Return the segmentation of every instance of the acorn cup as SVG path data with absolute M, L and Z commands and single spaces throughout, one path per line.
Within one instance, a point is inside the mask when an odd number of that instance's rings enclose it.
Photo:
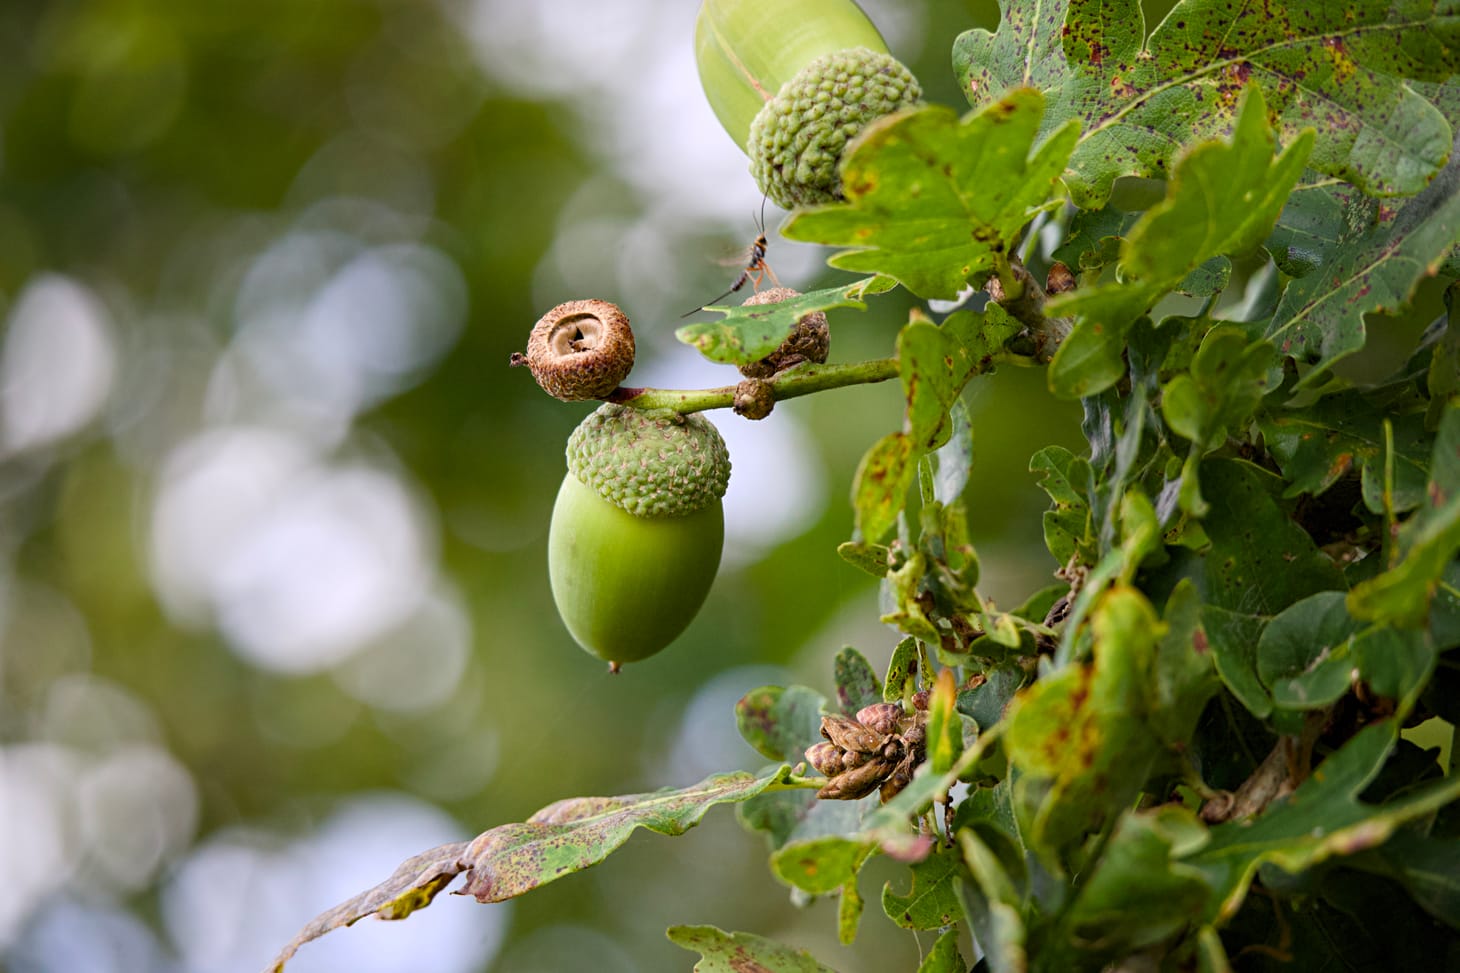
M 635 358 L 635 343 L 627 316 L 612 302 L 591 299 L 565 302 L 556 306 L 541 317 L 530 334 L 526 353 L 514 353 L 509 362 L 513 367 L 527 366 L 540 387 L 563 402 L 606 398 L 616 389 L 632 368 Z
M 555 603 L 568 631 L 586 651 L 608 662 L 611 671 L 659 652 L 683 632 L 704 602 L 718 569 L 724 534 L 722 501 L 731 468 L 724 440 L 705 417 L 606 404 L 585 419 L 570 436 L 567 450 L 568 468 L 553 510 L 549 534 L 549 576 Z
M 696 57 L 703 88 L 720 122 L 751 159 L 751 171 L 766 196 L 785 209 L 842 200 L 839 169 L 845 147 L 871 120 L 919 103 L 922 91 L 915 77 L 889 53 L 875 27 L 851 0 L 705 0 L 696 26 Z

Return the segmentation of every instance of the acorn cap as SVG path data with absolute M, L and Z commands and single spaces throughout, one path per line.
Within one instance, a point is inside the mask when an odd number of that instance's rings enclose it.
M 772 201 L 785 209 L 842 200 L 839 165 L 845 146 L 868 122 L 897 110 L 915 105 L 921 97 L 920 85 L 908 69 L 890 55 L 863 48 L 853 48 L 825 55 L 810 62 L 760 110 L 751 125 L 747 148 L 755 180 Z
M 614 303 L 598 300 L 577 300 L 558 305 L 541 317 L 530 334 L 525 356 L 513 355 L 512 365 L 527 364 L 539 385 L 552 396 L 565 401 L 573 401 L 604 398 L 611 394 L 628 374 L 634 363 L 635 345 L 627 316 Z
M 719 500 L 726 491 L 730 470 L 728 451 L 722 438 L 710 421 L 699 414 L 683 415 L 667 410 L 644 410 L 607 403 L 588 416 L 572 433 L 567 444 L 567 467 L 574 476 L 606 500 L 635 516 L 651 518 L 687 516 Z

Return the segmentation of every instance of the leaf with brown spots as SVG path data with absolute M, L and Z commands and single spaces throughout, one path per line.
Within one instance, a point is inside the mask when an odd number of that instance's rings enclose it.
M 827 700 L 820 693 L 806 687 L 794 685 L 790 687 L 766 686 L 750 690 L 737 702 L 735 710 L 737 726 L 743 739 L 768 759 L 794 763 L 802 760 L 805 749 L 820 740 L 821 715 L 826 711 Z
M 855 881 L 862 867 L 876 848 L 875 843 L 869 840 L 835 835 L 828 835 L 786 845 L 775 852 L 770 859 L 771 870 L 780 880 L 788 885 L 814 895 L 825 895 Z
M 1442 111 L 1404 83 L 1406 79 L 1439 83 L 1460 68 L 1460 12 L 1447 0 L 1394 3 L 1372 0 L 1344 3 L 1232 3 L 1227 0 L 1183 0 L 1147 36 L 1139 0 L 1004 0 L 998 31 L 970 30 L 955 42 L 954 67 L 971 105 L 982 106 L 1011 88 L 1036 87 L 1050 98 L 1044 133 L 1072 119 L 1084 127 L 1065 177 L 1078 206 L 1096 209 L 1108 197 L 1115 178 L 1125 175 L 1164 177 L 1183 146 L 1231 131 L 1241 90 L 1251 81 L 1264 88 L 1283 143 L 1292 143 L 1306 127 L 1319 135 L 1310 164 L 1321 172 L 1350 181 L 1374 195 L 1408 195 L 1422 190 L 1449 155 L 1450 128 Z
M 1146 598 L 1131 587 L 1112 587 L 1093 611 L 1093 661 L 1071 664 L 1045 677 L 1014 699 L 1005 744 L 1011 763 L 1023 773 L 1016 781 L 1015 804 L 1023 807 L 1021 818 L 1032 822 L 1024 835 L 1032 846 L 1058 852 L 1079 842 L 1130 802 L 1140 790 L 1160 750 L 1160 742 L 1147 719 L 1153 688 L 1149 684 L 1162 626 Z
M 1456 154 L 1424 191 L 1398 208 L 1393 219 L 1376 226 L 1366 234 L 1335 249 L 1321 268 L 1289 284 L 1271 321 L 1266 326 L 1265 335 L 1283 354 L 1313 366 L 1304 382 L 1317 382 L 1330 364 L 1363 348 L 1366 340 L 1365 314 L 1381 311 L 1397 311 L 1406 306 L 1419 282 L 1438 271 L 1460 237 L 1460 151 Z
M 906 896 L 895 893 L 892 882 L 888 882 L 883 888 L 882 903 L 885 913 L 897 924 L 905 928 L 922 930 L 942 928 L 951 924 L 961 917 L 961 910 L 955 890 L 956 883 L 967 875 L 960 855 L 955 851 L 944 848 L 911 866 L 911 885 Z
M 857 525 L 864 541 L 875 543 L 881 541 L 892 529 L 905 503 L 906 495 L 916 475 L 918 453 L 908 435 L 900 431 L 889 434 L 876 442 L 862 458 L 855 475 L 853 490 L 853 503 Z
M 832 969 L 818 962 L 805 951 L 748 933 L 728 933 L 714 926 L 675 926 L 666 931 L 670 941 L 688 950 L 700 953 L 702 958 L 693 968 L 696 973 L 836 973 Z
M 1403 414 L 1366 392 L 1350 391 L 1324 397 L 1301 408 L 1273 409 L 1258 417 L 1266 446 L 1290 483 L 1285 496 L 1321 495 L 1354 470 L 1360 472 L 1363 502 L 1372 513 L 1384 512 L 1386 467 L 1392 464 L 1388 501 L 1398 513 L 1408 512 L 1424 502 L 1433 438 L 1424 428 L 1424 411 Z M 1387 455 L 1386 422 L 1392 431 L 1392 455 Z
M 1056 296 L 1047 303 L 1047 313 L 1077 317 L 1077 325 L 1050 365 L 1050 387 L 1059 396 L 1071 398 L 1088 396 L 1111 386 L 1125 374 L 1126 338 L 1133 324 L 1204 262 L 1217 255 L 1243 253 L 1257 247 L 1269 233 L 1298 178 L 1312 143 L 1311 133 L 1299 136 L 1278 155 L 1260 89 L 1249 89 L 1231 139 L 1206 141 L 1190 149 L 1175 167 L 1165 199 L 1147 211 L 1122 242 L 1118 280 Z
M 1020 331 L 1020 325 L 998 306 L 992 304 L 983 312 L 960 311 L 950 315 L 940 326 L 922 320 L 910 322 L 899 333 L 897 347 L 899 370 L 907 403 L 905 431 L 920 449 L 934 449 L 949 438 L 949 411 L 972 376 L 988 370 L 995 356 L 1009 339 Z
M 809 292 L 778 303 L 729 307 L 711 306 L 704 310 L 723 311 L 725 316 L 721 319 L 682 326 L 675 332 L 677 340 L 694 347 L 708 360 L 726 364 L 744 364 L 758 361 L 775 351 L 790 334 L 800 319 L 815 312 L 841 308 L 866 309 L 863 297 L 884 292 L 896 285 L 891 279 L 869 278 L 850 284 Z
M 743 772 L 714 775 L 691 787 L 613 797 L 590 797 L 560 801 L 543 808 L 525 822 L 503 825 L 479 835 L 473 841 L 446 845 L 405 861 L 386 882 L 318 916 L 284 949 L 268 969 L 278 973 L 301 945 L 372 914 L 397 920 L 426 905 L 459 873 L 467 876 L 460 894 L 474 895 L 482 903 L 501 902 L 598 863 L 623 844 L 636 829 L 643 828 L 669 836 L 679 835 L 697 824 L 713 805 L 746 801 L 785 781 L 790 770 L 785 765 L 759 777 Z
M 437 894 L 467 867 L 462 859 L 470 843 L 456 842 L 439 847 L 405 860 L 386 881 L 317 916 L 286 946 L 266 969 L 266 973 L 279 973 L 300 947 L 332 930 L 352 925 L 363 918 L 373 915 L 386 919 L 403 919 L 415 910 L 429 905 Z
M 865 706 L 882 701 L 882 688 L 881 681 L 865 657 L 855 648 L 846 645 L 837 655 L 834 661 L 834 680 L 836 687 L 838 707 L 846 714 L 854 714 Z
M 1038 210 L 1058 203 L 1057 181 L 1077 136 L 1077 125 L 1065 125 L 1036 145 L 1044 102 L 1039 92 L 1022 89 L 962 119 L 944 106 L 928 106 L 888 116 L 868 125 L 850 147 L 843 161 L 843 184 L 847 202 L 798 211 L 782 229 L 787 238 L 854 248 L 831 257 L 830 264 L 844 269 L 890 275 L 920 297 L 953 299 L 969 280 L 992 271 L 997 255 L 1008 254 L 1020 230 Z

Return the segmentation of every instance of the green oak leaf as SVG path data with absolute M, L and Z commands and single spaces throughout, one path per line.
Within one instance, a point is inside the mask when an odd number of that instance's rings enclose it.
M 915 480 L 919 452 L 907 433 L 899 431 L 889 434 L 876 442 L 863 457 L 854 476 L 853 503 L 857 528 L 865 542 L 879 543 L 892 530 L 905 503 L 907 491 Z
M 1288 517 L 1274 499 L 1283 481 L 1256 465 L 1240 460 L 1210 459 L 1202 463 L 1202 480 L 1212 495 L 1211 508 L 1203 523 L 1212 545 L 1205 553 L 1203 574 L 1199 585 L 1209 605 L 1246 614 L 1271 616 L 1304 597 L 1319 591 L 1344 588 L 1341 574 L 1330 558 L 1319 551 L 1310 535 Z
M 1206 904 L 1212 892 L 1206 873 L 1178 859 L 1206 844 L 1207 831 L 1193 813 L 1178 805 L 1167 805 L 1148 811 L 1123 813 L 1088 877 L 1080 885 L 1063 923 L 1087 962 L 1120 958 L 1167 940 L 1187 926 Z
M 1148 37 L 1139 0 L 1003 0 L 998 31 L 970 30 L 955 42 L 954 66 L 966 96 L 977 107 L 1015 87 L 1036 86 L 1049 98 L 1045 131 L 1077 119 L 1084 130 L 1064 176 L 1078 207 L 1098 208 L 1109 195 L 1114 180 L 1121 175 L 1164 176 L 1184 144 L 1226 133 L 1232 127 L 1242 87 L 1255 82 L 1267 93 L 1282 142 L 1292 144 L 1309 128 L 1319 133 L 1310 164 L 1319 171 L 1352 182 L 1372 195 L 1405 195 L 1420 191 L 1449 156 L 1450 128 L 1442 112 L 1401 79 L 1441 82 L 1460 67 L 1460 15 L 1449 2 L 1234 4 L 1219 0 L 1187 0 L 1177 3 Z
M 1014 663 L 1010 662 L 985 670 L 985 680 L 974 688 L 960 691 L 957 703 L 958 711 L 973 721 L 981 729 L 992 727 L 1003 718 L 1006 708 L 1030 677 Z
M 726 364 L 744 364 L 758 361 L 775 351 L 790 334 L 799 319 L 813 312 L 845 307 L 865 309 L 864 295 L 882 293 L 896 284 L 889 279 L 871 278 L 848 284 L 805 293 L 778 303 L 732 307 L 711 306 L 705 310 L 725 311 L 723 319 L 686 325 L 676 331 L 677 340 L 694 347 L 708 360 Z
M 1422 908 L 1454 929 L 1460 930 L 1460 842 L 1448 837 L 1441 838 L 1402 829 L 1381 846 L 1353 863 L 1358 867 L 1389 875 L 1401 884 Z
M 955 927 L 947 930 L 939 936 L 918 967 L 916 973 L 962 973 L 969 968 L 958 951 L 959 930 Z
M 1231 260 L 1222 254 L 1209 259 L 1191 271 L 1173 288 L 1177 293 L 1193 297 L 1209 297 L 1222 293 L 1230 283 L 1233 269 Z
M 954 889 L 955 883 L 964 875 L 963 864 L 960 855 L 945 849 L 939 849 L 911 867 L 911 884 L 907 895 L 899 895 L 894 891 L 892 881 L 885 884 L 882 895 L 882 905 L 887 916 L 900 926 L 911 929 L 935 929 L 950 925 L 957 919 L 960 909 Z
M 1059 446 L 1048 446 L 1035 453 L 1030 462 L 1030 471 L 1040 478 L 1040 486 L 1050 497 L 1054 507 L 1043 514 L 1043 529 L 1046 547 L 1061 568 L 1078 555 L 1082 563 L 1093 563 L 1097 558 L 1096 539 L 1093 535 L 1089 505 L 1085 493 L 1091 475 L 1088 461 Z
M 1344 591 L 1319 592 L 1294 604 L 1273 618 L 1265 628 L 1257 645 L 1256 663 L 1259 677 L 1268 688 L 1277 708 L 1302 710 L 1319 708 L 1330 704 L 1348 691 L 1351 671 L 1356 668 L 1354 641 L 1362 625 L 1343 610 Z
M 1384 513 L 1385 469 L 1391 460 L 1386 451 L 1385 422 L 1389 423 L 1393 433 L 1393 488 L 1390 500 L 1395 512 L 1407 512 L 1423 502 L 1433 441 L 1425 428 L 1423 412 L 1400 415 L 1361 391 L 1348 391 L 1324 397 L 1302 408 L 1270 410 L 1257 420 L 1267 447 L 1290 484 L 1284 495 L 1291 498 L 1305 493 L 1319 496 L 1356 468 L 1360 473 L 1364 504 L 1373 513 Z
M 1334 856 L 1350 855 L 1382 845 L 1401 825 L 1424 817 L 1460 797 L 1460 777 L 1448 777 L 1416 787 L 1400 798 L 1381 805 L 1363 804 L 1358 796 L 1377 774 L 1398 736 L 1398 719 L 1392 718 L 1367 726 L 1324 761 L 1296 791 L 1250 822 L 1231 822 L 1212 827 L 1207 845 L 1183 857 L 1185 863 L 1204 872 L 1215 891 L 1204 913 L 1208 922 L 1229 920 L 1239 908 L 1260 865 L 1271 863 L 1293 875 Z
M 1312 143 L 1311 133 L 1303 133 L 1275 157 L 1273 133 L 1269 127 L 1261 90 L 1248 88 L 1230 140 L 1211 140 L 1191 146 L 1175 165 L 1166 199 L 1146 212 L 1122 242 L 1118 281 L 1054 296 L 1046 305 L 1047 314 L 1077 317 L 1077 324 L 1050 364 L 1050 389 L 1062 397 L 1084 397 L 1107 388 L 1124 374 L 1124 340 L 1137 319 L 1199 267 L 1217 255 L 1243 253 L 1257 246 L 1268 235 L 1300 173 Z
M 1034 847 L 1057 851 L 1072 845 L 1128 804 L 1139 790 L 1159 752 L 1160 742 L 1147 720 L 1151 672 L 1162 627 L 1148 601 L 1134 588 L 1120 586 L 1109 589 L 1092 611 L 1093 661 L 1070 664 L 1045 676 L 1017 697 L 1011 710 L 1005 744 L 1009 759 L 1021 772 L 1015 788 L 1023 832 Z
M 1456 153 L 1429 186 L 1398 209 L 1394 219 L 1333 250 L 1320 273 L 1313 273 L 1290 283 L 1263 333 L 1284 354 L 1314 366 L 1299 385 L 1317 382 L 1328 365 L 1362 348 L 1366 339 L 1365 314 L 1404 308 L 1418 283 L 1436 272 L 1460 237 L 1460 153 Z
M 999 351 L 1021 328 L 1004 310 L 992 304 L 985 312 L 954 312 L 939 327 L 921 319 L 912 321 L 901 330 L 898 340 L 898 363 L 907 404 L 903 429 L 879 439 L 862 458 L 854 478 L 853 506 L 863 545 L 877 545 L 892 529 L 905 505 L 908 491 L 916 479 L 919 464 L 931 450 L 942 450 L 954 443 L 953 434 L 959 419 L 950 415 L 970 378 L 991 368 Z M 960 439 L 952 451 L 939 459 L 938 470 L 949 468 L 947 479 L 934 478 L 934 489 L 960 489 L 966 477 L 966 459 L 957 453 L 967 445 Z M 965 438 L 971 437 L 971 428 L 964 422 Z
M 919 654 L 916 639 L 910 635 L 900 640 L 895 647 L 891 656 L 884 681 L 884 702 L 901 702 L 916 689 Z
M 816 961 L 808 952 L 749 933 L 728 933 L 715 926 L 676 926 L 666 930 L 670 941 L 702 956 L 693 968 L 696 973 L 835 973 L 833 969 Z
M 898 364 L 907 403 L 907 434 L 924 450 L 932 448 L 940 430 L 946 431 L 948 409 L 958 396 L 973 370 L 967 346 L 948 336 L 943 329 L 927 321 L 913 321 L 900 331 L 897 343 Z M 948 326 L 972 317 L 971 312 L 959 312 L 948 319 Z
M 883 578 L 888 573 L 888 546 L 862 542 L 847 541 L 837 546 L 837 554 L 849 564 L 877 578 Z
M 1037 144 L 1044 98 L 1033 90 L 1013 91 L 962 119 L 944 106 L 928 106 L 893 114 L 868 125 L 849 148 L 841 171 L 846 203 L 798 211 L 781 230 L 790 239 L 856 248 L 836 254 L 829 263 L 842 269 L 887 274 L 921 297 L 953 299 L 971 278 L 991 271 L 1032 215 L 1056 201 L 1059 175 L 1078 136 L 1078 124 L 1064 125 Z
M 1210 545 L 1201 553 L 1173 549 L 1171 562 L 1159 570 L 1173 579 L 1189 576 L 1203 594 L 1202 625 L 1219 677 L 1250 712 L 1262 718 L 1272 711 L 1271 695 L 1256 671 L 1256 642 L 1270 618 L 1290 605 L 1316 592 L 1341 589 L 1345 587 L 1341 571 L 1315 544 L 1311 536 L 1289 518 L 1274 499 L 1283 487 L 1283 480 L 1248 462 L 1226 459 L 1207 459 L 1201 463 L 1201 481 L 1211 500 L 1202 524 Z
M 1202 626 L 1203 597 L 1190 579 L 1182 579 L 1168 597 L 1162 614 L 1166 630 L 1156 647 L 1153 701 L 1150 723 L 1160 739 L 1172 746 L 1181 746 L 1190 741 L 1205 705 L 1220 687 L 1208 638 Z
M 1438 658 L 1436 647 L 1422 632 L 1395 628 L 1387 625 L 1373 625 L 1361 632 L 1355 642 L 1355 650 L 1360 676 L 1375 694 L 1400 700 L 1400 711 L 1407 713 L 1433 675 Z
M 825 836 L 789 843 L 776 850 L 771 856 L 770 867 L 776 877 L 788 885 L 814 895 L 824 895 L 838 890 L 848 883 L 854 882 L 863 865 L 875 850 L 875 843 L 834 835 Z
M 820 739 L 821 716 L 826 710 L 827 700 L 817 691 L 801 686 L 764 686 L 747 692 L 736 704 L 735 714 L 738 729 L 744 739 L 762 755 L 772 760 L 795 762 L 802 760 L 805 749 Z
M 910 322 L 899 333 L 897 347 L 899 370 L 907 403 L 905 431 L 922 450 L 933 448 L 940 431 L 949 432 L 949 413 L 971 376 L 987 370 L 1006 342 L 1020 331 L 1020 326 L 997 305 L 992 305 L 980 315 L 970 311 L 954 312 L 940 326 L 921 320 Z
M 1025 973 L 1028 969 L 1028 932 L 1023 921 L 1024 901 L 997 855 L 973 829 L 962 829 L 958 835 L 958 843 L 974 881 L 961 881 L 954 886 L 957 896 L 974 937 L 984 954 L 992 973 Z
M 1140 217 L 1141 212 L 1128 212 L 1107 204 L 1104 208 L 1093 210 L 1077 210 L 1070 219 L 1066 232 L 1066 238 L 1051 256 L 1081 274 L 1096 274 L 1106 266 L 1117 262 L 1120 242 Z
M 1425 500 L 1399 531 L 1399 560 L 1385 571 L 1357 585 L 1348 596 L 1347 608 L 1356 617 L 1416 628 L 1424 623 L 1446 570 L 1460 552 L 1460 407 L 1452 403 L 1442 415 L 1431 460 L 1431 477 L 1425 491 Z
M 674 837 L 697 825 L 712 805 L 744 802 L 787 780 L 789 768 L 784 765 L 760 776 L 741 772 L 714 775 L 691 787 L 612 797 L 573 798 L 549 804 L 521 823 L 506 824 L 484 832 L 471 841 L 448 844 L 408 859 L 385 881 L 313 919 L 275 959 L 270 969 L 278 973 L 299 947 L 333 929 L 346 926 L 372 914 L 397 920 L 431 904 L 435 896 L 459 874 L 467 876 L 461 891 L 484 903 L 504 901 L 597 864 L 621 846 L 639 828 Z
M 1433 430 L 1438 427 L 1446 405 L 1451 398 L 1460 392 L 1460 329 L 1457 325 L 1457 316 L 1460 312 L 1460 281 L 1452 281 L 1445 293 L 1446 325 L 1434 344 L 1425 385 L 1431 400 L 1426 415 L 1426 428 Z
M 1308 172 L 1289 197 L 1265 245 L 1280 270 L 1291 277 L 1303 277 L 1328 264 L 1333 255 L 1344 244 L 1372 228 L 1378 220 L 1381 212 L 1379 203 L 1350 184 L 1322 178 L 1321 174 Z
M 880 680 L 865 657 L 853 647 L 846 646 L 837 655 L 834 661 L 834 682 L 836 686 L 838 707 L 844 714 L 853 715 L 865 706 L 882 701 L 882 688 Z
M 1168 426 L 1204 452 L 1223 444 L 1229 431 L 1244 424 L 1267 394 L 1278 383 L 1281 372 L 1273 372 L 1274 349 L 1267 342 L 1251 342 L 1241 328 L 1229 325 L 1215 327 L 1207 332 L 1191 363 L 1189 373 L 1175 376 L 1163 389 L 1162 410 Z

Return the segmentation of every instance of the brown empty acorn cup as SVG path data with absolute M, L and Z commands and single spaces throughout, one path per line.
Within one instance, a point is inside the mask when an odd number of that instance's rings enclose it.
M 620 384 L 634 364 L 635 344 L 627 316 L 615 305 L 606 301 L 589 299 L 566 302 L 553 308 L 539 319 L 529 337 L 526 354 L 513 354 L 511 365 L 527 365 L 539 385 L 552 396 L 565 401 L 574 401 L 607 398 Z

